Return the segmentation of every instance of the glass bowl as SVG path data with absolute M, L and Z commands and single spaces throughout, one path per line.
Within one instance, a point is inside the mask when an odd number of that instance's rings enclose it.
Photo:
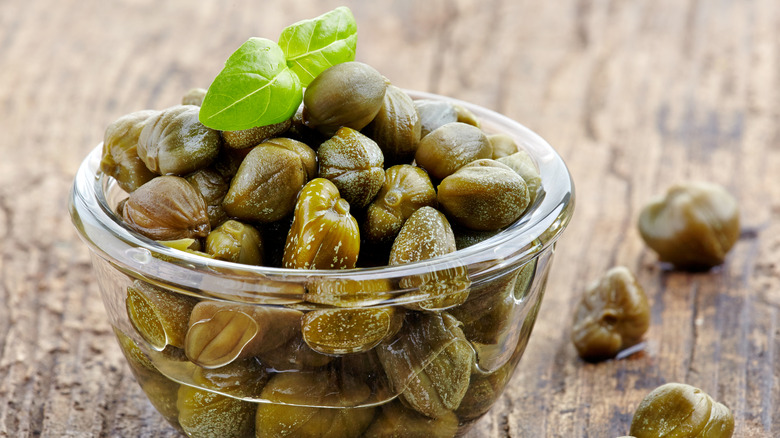
M 556 242 L 571 219 L 574 206 L 574 186 L 564 162 L 548 143 L 523 125 L 485 108 L 437 95 L 409 91 L 412 98 L 444 100 L 460 105 L 475 114 L 485 132 L 509 134 L 534 159 L 542 178 L 542 190 L 529 210 L 516 222 L 487 239 L 444 256 L 403 265 L 341 270 L 300 270 L 242 265 L 208 258 L 159 244 L 129 230 L 114 212 L 126 195 L 113 179 L 100 173 L 101 144 L 91 151 L 78 170 L 71 193 L 70 211 L 75 227 L 88 247 L 109 320 L 135 377 L 155 408 L 177 429 L 193 437 L 230 436 L 305 436 L 330 437 L 389 436 L 459 437 L 492 406 L 505 389 L 525 349 L 540 307 Z

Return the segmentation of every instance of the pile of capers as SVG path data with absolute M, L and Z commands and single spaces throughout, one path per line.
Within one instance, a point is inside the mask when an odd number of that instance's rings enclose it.
M 205 257 L 243 264 L 300 269 L 340 269 L 405 264 L 445 255 L 489 237 L 518 220 L 542 194 L 541 176 L 532 158 L 507 135 L 484 133 L 476 116 L 462 106 L 443 101 L 414 100 L 371 67 L 360 62 L 346 62 L 327 69 L 308 84 L 300 110 L 288 121 L 241 131 L 216 131 L 198 122 L 198 111 L 204 90 L 190 90 L 179 105 L 160 111 L 139 111 L 117 119 L 105 132 L 101 170 L 129 195 L 117 207 L 117 216 L 133 231 L 157 242 Z M 472 285 L 465 267 L 450 264 L 445 269 L 408 276 L 395 285 L 386 280 L 313 279 L 305 288 L 301 302 L 274 306 L 194 298 L 136 279 L 127 289 L 125 303 L 133 333 L 116 332 L 124 352 L 144 390 L 161 413 L 189 436 L 296 436 L 353 437 L 417 436 L 450 437 L 485 413 L 500 394 L 520 356 L 522 348 L 507 356 L 502 345 L 512 327 L 513 307 L 531 286 L 537 266 L 532 262 L 486 284 Z M 475 365 L 493 354 L 509 357 L 488 370 Z M 391 293 L 395 288 L 405 291 L 400 297 Z

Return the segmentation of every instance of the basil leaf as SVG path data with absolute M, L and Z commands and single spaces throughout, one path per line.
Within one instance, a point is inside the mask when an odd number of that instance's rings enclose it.
M 223 69 L 210 85 L 201 107 L 199 117 L 201 123 L 213 129 L 228 131 L 242 130 L 281 122 L 292 117 L 302 100 L 302 86 L 297 76 L 288 68 L 283 52 L 275 41 L 259 38 L 250 38 L 228 58 Z
M 282 31 L 279 40 L 279 44 L 287 59 L 287 64 L 297 75 L 304 87 L 308 85 L 317 75 L 333 65 L 354 60 L 357 40 L 357 26 L 353 15 L 349 8 L 342 6 L 313 19 L 306 20 L 290 25 Z

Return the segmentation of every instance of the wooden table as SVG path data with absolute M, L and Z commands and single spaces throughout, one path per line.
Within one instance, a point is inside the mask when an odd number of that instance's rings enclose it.
M 469 437 L 615 437 L 627 433 L 634 409 L 647 392 L 662 383 L 676 381 L 698 386 L 734 410 L 737 437 L 780 437 L 780 53 L 780 4 L 776 0 L 730 1 L 661 0 L 647 1 L 566 0 L 286 1 L 195 1 L 5 0 L 0 5 L 0 437 L 93 437 L 167 437 L 177 435 L 146 401 L 115 344 L 91 269 L 87 248 L 79 241 L 66 209 L 69 187 L 80 161 L 102 138 L 106 125 L 126 112 L 174 105 L 187 88 L 208 85 L 230 53 L 251 35 L 275 39 L 284 26 L 345 4 L 351 7 L 359 26 L 358 59 L 372 65 L 398 86 L 457 97 L 499 111 L 537 131 L 558 149 L 570 167 L 578 189 L 575 217 L 559 244 L 546 295 L 531 342 L 506 394 L 473 430 Z M 673 183 L 694 178 L 721 183 L 740 200 L 744 233 L 723 266 L 706 273 L 691 274 L 663 269 L 641 240 L 635 225 L 641 205 Z M 568 336 L 573 303 L 588 284 L 613 265 L 625 265 L 636 273 L 652 304 L 652 320 L 644 351 L 624 359 L 589 365 L 579 360 Z

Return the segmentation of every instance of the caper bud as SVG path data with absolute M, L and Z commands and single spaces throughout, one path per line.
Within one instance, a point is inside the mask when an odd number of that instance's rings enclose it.
M 422 138 L 415 155 L 415 162 L 430 174 L 432 178 L 441 180 L 448 176 L 464 165 L 474 160 L 492 157 L 492 147 L 485 134 L 479 128 L 463 123 L 455 122 L 444 125 Z
M 294 139 L 282 137 L 268 139 L 264 144 L 276 146 L 289 150 L 297 154 L 300 159 L 307 176 L 307 181 L 316 178 L 318 173 L 317 153 L 305 143 Z
M 228 219 L 227 214 L 222 206 L 222 202 L 229 188 L 229 178 L 227 179 L 217 171 L 210 168 L 199 170 L 189 175 L 185 178 L 201 195 L 206 203 L 210 226 L 212 230 Z
M 374 141 L 354 129 L 343 127 L 331 138 L 322 144 L 317 151 L 319 162 L 319 176 L 330 180 L 338 189 L 340 194 L 352 207 L 361 208 L 368 205 L 383 185 L 385 179 L 384 164 L 382 152 Z
M 391 298 L 393 287 L 389 280 L 380 278 L 364 280 L 357 280 L 346 278 L 330 279 L 315 280 L 308 285 L 307 301 L 337 307 L 359 307 L 372 305 Z
M 126 301 L 127 314 L 132 325 L 141 336 L 145 340 L 154 348 L 161 351 L 168 345 L 179 348 L 183 348 L 190 315 L 196 303 L 194 298 L 159 288 L 143 281 L 137 280 L 127 289 Z
M 404 406 L 401 402 L 393 401 L 382 406 L 380 412 L 366 431 L 362 437 L 367 438 L 451 438 L 456 435 L 458 428 L 458 418 L 453 412 L 447 412 L 439 418 L 430 418 Z
M 257 357 L 261 360 L 263 364 L 279 372 L 309 370 L 321 367 L 331 362 L 334 358 L 333 356 L 325 355 L 315 351 L 308 346 L 300 333 L 298 333 L 281 346 L 275 349 L 269 351 L 258 353 Z
M 727 253 L 739 238 L 740 228 L 738 205 L 735 199 L 722 187 L 716 184 L 704 182 L 690 182 L 671 186 L 664 197 L 657 198 L 644 207 L 640 214 L 638 224 L 640 233 L 646 244 L 657 253 L 661 261 L 670 263 L 679 269 L 707 269 L 723 263 Z
M 199 107 L 191 105 L 179 105 L 164 110 L 153 116 L 147 121 L 139 136 L 137 153 L 151 171 L 161 174 L 183 175 L 208 166 L 217 156 L 222 142 L 219 132 L 200 123 L 198 118 Z
M 300 330 L 301 311 L 279 307 L 238 304 L 216 301 L 202 301 L 193 308 L 191 314 L 184 344 L 186 355 L 191 361 L 205 368 L 215 368 L 229 364 L 238 359 L 252 356 L 278 348 L 292 338 Z
M 312 349 L 321 353 L 334 355 L 358 353 L 368 351 L 385 339 L 395 334 L 401 326 L 401 320 L 395 316 L 400 316 L 392 306 L 382 308 L 353 308 L 325 309 L 310 311 L 304 315 L 302 325 L 303 338 Z
M 454 252 L 456 248 L 453 231 L 444 215 L 432 207 L 421 207 L 412 214 L 402 227 L 391 248 L 389 262 L 391 266 L 424 260 Z M 446 268 L 404 278 L 399 282 L 402 288 L 416 288 L 417 291 L 406 294 L 403 298 L 410 300 L 406 307 L 416 310 L 432 310 L 449 308 L 464 302 L 468 296 L 470 282 L 464 266 L 453 264 Z M 422 240 L 419 236 L 426 236 Z
M 480 123 L 478 119 L 474 113 L 470 110 L 463 106 L 459 104 L 452 104 L 456 112 L 458 122 L 464 123 L 480 128 Z
M 426 172 L 417 166 L 407 165 L 397 165 L 389 168 L 385 171 L 385 182 L 374 200 L 368 207 L 365 221 L 362 230 L 365 237 L 369 243 L 378 244 L 390 243 L 395 239 L 403 224 L 416 210 L 424 206 L 437 207 L 436 192 Z
M 246 437 L 254 435 L 254 418 L 257 404 L 207 390 L 181 384 L 178 394 L 177 406 L 179 413 L 179 423 L 184 430 L 187 436 L 195 438 L 222 437 Z
M 102 172 L 114 178 L 120 187 L 128 193 L 133 191 L 156 176 L 154 172 L 150 171 L 138 155 L 137 148 L 139 136 L 147 120 L 159 112 L 151 110 L 144 110 L 131 113 L 121 117 L 108 126 L 104 135 L 102 154 L 100 166 Z
M 306 182 L 307 174 L 299 155 L 285 148 L 267 144 L 261 144 L 250 151 L 242 162 L 223 201 L 223 207 L 230 216 L 247 221 L 272 222 L 282 219 L 293 211 L 297 194 Z
M 255 146 L 283 133 L 288 130 L 291 125 L 291 118 L 281 122 L 269 125 L 258 126 L 244 130 L 234 131 L 222 131 L 222 137 L 226 146 L 235 149 L 242 149 Z
M 492 159 L 498 160 L 499 159 L 516 153 L 521 150 L 512 136 L 502 133 L 492 134 L 487 136 L 489 141 L 491 144 L 493 151 Z
M 340 127 L 349 127 L 359 131 L 372 121 L 382 106 L 387 84 L 387 80 L 373 68 L 365 64 L 353 61 L 336 64 L 319 74 L 309 85 L 304 92 L 303 103 L 303 119 L 306 125 L 314 128 L 328 136 L 332 136 Z
M 363 132 L 377 143 L 382 151 L 386 165 L 405 164 L 411 163 L 416 152 L 421 136 L 421 130 L 420 119 L 411 97 L 406 92 L 395 86 L 388 84 L 382 107 L 374 119 L 364 128 Z
M 377 354 L 393 389 L 401 393 L 403 400 L 415 410 L 431 418 L 443 418 L 458 408 L 467 391 L 474 357 L 473 352 L 455 318 L 445 312 L 408 312 L 401 332 L 391 341 L 380 344 L 376 349 Z
M 332 182 L 323 178 L 316 178 L 305 185 L 299 195 L 295 208 L 293 223 L 288 234 L 283 257 L 284 268 L 319 269 L 339 269 L 355 267 L 360 246 L 360 237 L 357 222 L 349 212 L 350 207 L 348 202 L 340 197 L 338 189 Z
M 513 367 L 514 363 L 511 361 L 491 373 L 484 373 L 477 371 L 473 371 L 470 378 L 469 387 L 456 413 L 461 420 L 466 421 L 474 420 L 485 414 L 502 394 L 505 387 L 512 375 Z
M 458 121 L 458 115 L 454 105 L 446 101 L 427 99 L 414 100 L 414 104 L 420 118 L 421 124 L 421 138 L 426 137 L 429 133 L 446 124 Z
M 497 159 L 498 162 L 506 165 L 522 177 L 527 186 L 529 195 L 529 205 L 533 205 L 542 188 L 542 180 L 539 171 L 527 151 L 522 150 L 513 154 Z
M 734 421 L 731 411 L 724 405 L 713 400 L 709 395 L 697 388 L 690 385 L 679 383 L 667 383 L 655 389 L 644 398 L 635 411 L 631 424 L 630 433 L 635 438 L 649 438 L 672 437 L 729 438 L 733 435 Z
M 574 315 L 571 338 L 581 358 L 596 361 L 614 357 L 620 351 L 638 343 L 649 326 L 650 314 L 648 302 L 644 291 L 630 271 L 625 267 L 620 266 L 609 269 L 603 277 L 589 286 L 581 298 Z
M 261 234 L 253 226 L 234 220 L 228 220 L 217 228 L 211 231 L 206 240 L 206 252 L 211 255 L 216 259 L 251 265 L 262 265 L 263 246 Z
M 153 240 L 175 240 L 184 238 L 201 237 L 207 236 L 210 231 L 209 219 L 205 202 L 202 196 L 183 178 L 175 176 L 161 176 L 153 179 L 130 194 L 122 209 L 122 217 L 126 224 L 135 231 Z
M 528 189 L 522 178 L 510 168 L 494 160 L 484 159 L 472 162 L 462 167 L 442 181 L 437 190 L 438 203 L 444 212 L 462 226 L 479 231 L 494 231 L 509 225 L 520 217 L 528 205 L 529 201 Z
M 207 90 L 203 88 L 196 87 L 188 90 L 182 97 L 182 105 L 188 105 L 201 106 L 204 98 L 207 92 Z
M 274 375 L 262 391 L 261 397 L 272 403 L 260 403 L 257 410 L 256 423 L 257 436 L 308 438 L 356 438 L 361 436 L 374 417 L 375 407 L 356 407 L 370 396 L 370 389 L 364 384 L 347 375 L 337 376 L 327 371 L 305 372 L 279 373 Z

